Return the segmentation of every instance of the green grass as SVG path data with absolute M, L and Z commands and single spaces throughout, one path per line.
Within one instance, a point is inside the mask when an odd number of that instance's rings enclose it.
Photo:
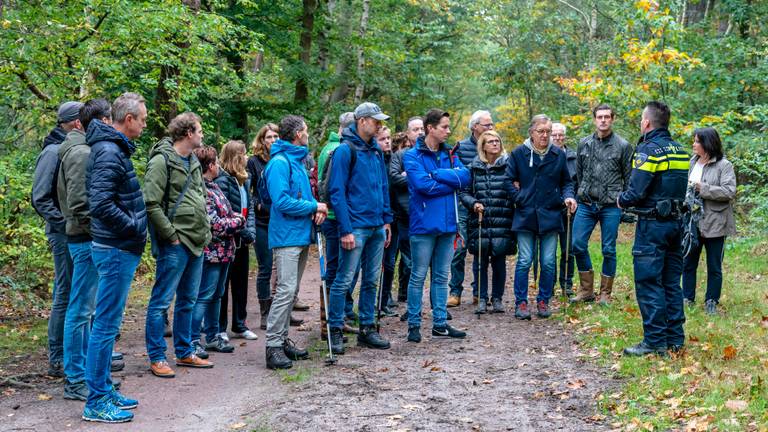
M 28 354 L 46 349 L 47 341 L 47 319 L 36 319 L 22 323 L 13 322 L 0 324 L 0 365 L 8 363 L 10 359 L 17 355 Z
M 621 390 L 600 395 L 598 399 L 600 406 L 617 422 L 613 426 L 639 430 L 665 430 L 684 427 L 699 427 L 701 431 L 716 428 L 721 431 L 768 430 L 768 290 L 768 241 L 764 239 L 727 239 L 726 246 L 723 291 L 721 301 L 722 315 L 713 318 L 704 314 L 702 300 L 705 288 L 705 265 L 702 258 L 699 271 L 696 306 L 686 309 L 686 351 L 681 355 L 665 361 L 657 357 L 639 358 L 625 358 L 620 355 L 622 348 L 642 340 L 642 324 L 634 293 L 631 247 L 631 232 L 624 232 L 621 237 L 630 239 L 617 245 L 618 265 L 613 304 L 607 308 L 593 304 L 566 308 L 563 318 L 573 328 L 588 351 L 587 356 L 608 367 L 627 383 Z M 601 260 L 599 243 L 593 241 L 590 247 L 594 268 L 600 270 Z M 631 229 L 622 225 L 622 231 Z

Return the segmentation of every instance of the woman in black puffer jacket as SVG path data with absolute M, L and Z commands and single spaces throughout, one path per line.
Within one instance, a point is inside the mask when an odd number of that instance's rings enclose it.
M 507 155 L 504 151 L 501 138 L 495 131 L 486 131 L 478 139 L 478 154 L 470 165 L 471 181 L 469 188 L 460 193 L 462 204 L 472 213 L 468 219 L 468 251 L 475 256 L 473 263 L 473 272 L 476 278 L 479 272 L 479 301 L 476 313 L 486 313 L 488 298 L 488 263 L 493 273 L 492 280 L 492 312 L 497 313 L 505 312 L 502 300 L 506 278 L 506 256 L 516 253 L 516 244 L 515 233 L 511 230 L 514 213 L 513 202 L 509 196 L 504 183 L 509 181 L 505 173 Z M 483 214 L 480 255 L 478 255 L 478 215 Z

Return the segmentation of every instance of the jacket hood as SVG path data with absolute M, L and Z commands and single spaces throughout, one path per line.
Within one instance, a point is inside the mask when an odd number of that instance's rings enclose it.
M 86 134 L 86 141 L 89 146 L 101 141 L 109 141 L 114 143 L 130 155 L 132 155 L 136 150 L 136 145 L 123 134 L 111 126 L 104 123 L 99 120 L 93 119 L 89 125 Z
M 49 145 L 60 144 L 65 140 L 67 134 L 60 126 L 56 126 L 46 137 L 43 142 L 43 149 Z
M 304 146 L 296 146 L 289 142 L 285 141 L 281 139 L 279 139 L 272 144 L 270 154 L 271 158 L 273 158 L 278 154 L 282 153 L 285 156 L 290 159 L 301 160 L 307 156 L 308 152 L 308 148 Z
M 86 136 L 84 132 L 78 129 L 74 129 L 68 133 L 66 138 L 62 144 L 61 148 L 59 150 L 59 154 L 63 156 L 74 147 L 80 145 L 86 145 Z
M 337 132 L 333 131 L 331 132 L 330 132 L 328 140 L 329 143 L 339 143 L 340 141 L 340 136 Z
M 524 145 L 530 150 L 530 154 L 529 167 L 533 167 L 533 156 L 534 152 L 532 144 L 532 143 L 529 137 L 524 141 Z M 545 154 L 549 152 L 553 146 L 552 141 L 548 142 L 547 148 Z
M 505 166 L 507 162 L 509 155 L 504 151 L 496 160 L 491 166 L 494 167 Z M 477 156 L 472 160 L 471 168 L 485 168 L 487 164 L 480 160 L 479 156 Z
M 357 146 L 363 148 L 371 148 L 378 147 L 378 143 L 377 143 L 375 138 L 371 138 L 370 143 L 365 142 L 358 134 L 356 129 L 356 125 L 352 124 L 347 128 L 343 130 L 342 135 L 342 140 L 349 142 Z
M 175 150 L 173 148 L 173 143 L 170 137 L 164 137 L 159 141 L 152 146 L 149 153 L 149 159 L 152 159 L 154 156 L 165 153 L 170 155 L 169 152 L 171 152 L 175 154 Z
M 416 142 L 415 147 L 418 151 L 431 152 L 425 141 L 425 136 L 419 136 Z M 451 151 L 451 147 L 449 147 L 445 142 L 440 144 L 439 150 L 442 150 Z

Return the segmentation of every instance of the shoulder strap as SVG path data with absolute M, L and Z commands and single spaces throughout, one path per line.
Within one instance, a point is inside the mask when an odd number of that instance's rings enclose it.
M 172 210 L 168 215 L 169 220 L 173 221 L 175 214 L 187 191 L 190 185 L 192 177 L 191 169 L 188 173 L 187 177 L 180 193 L 176 201 Z M 196 159 L 196 156 L 193 153 L 190 157 Z M 191 158 L 190 163 L 190 167 L 193 160 Z M 170 185 L 170 178 L 168 183 Z

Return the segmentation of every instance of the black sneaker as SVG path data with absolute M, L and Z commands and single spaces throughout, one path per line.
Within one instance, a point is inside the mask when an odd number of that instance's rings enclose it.
M 125 362 L 121 360 L 113 360 L 111 361 L 110 370 L 112 372 L 117 372 L 123 370 L 125 367 Z
M 198 340 L 192 342 L 192 346 L 194 349 L 194 355 L 202 359 L 207 359 L 209 358 L 209 354 Z
M 292 367 L 292 362 L 286 355 L 284 351 L 284 347 L 267 347 L 265 355 L 266 357 L 266 367 L 269 369 L 288 369 Z
M 462 339 L 466 337 L 466 332 L 461 331 L 454 328 L 449 325 L 444 326 L 446 327 L 434 327 L 432 330 L 432 338 L 453 338 Z
M 375 327 L 371 325 L 361 326 L 360 331 L 357 342 L 358 346 L 371 348 L 378 349 L 386 349 L 390 348 L 390 343 L 386 340 L 376 331 Z
M 213 340 L 205 345 L 206 351 L 211 351 L 223 353 L 230 353 L 234 352 L 234 346 L 231 345 L 220 336 L 216 336 Z
M 492 313 L 503 313 L 505 312 L 505 308 L 501 299 L 499 298 L 493 298 L 492 301 Z
M 413 326 L 408 328 L 408 332 L 407 339 L 408 342 L 420 343 L 421 339 L 420 328 L 416 326 Z
M 62 363 L 51 363 L 48 368 L 47 375 L 48 376 L 56 378 L 64 378 L 65 376 Z
M 285 354 L 289 359 L 294 361 L 303 360 L 309 359 L 309 354 L 306 349 L 298 348 L 295 344 L 291 339 L 286 339 L 283 345 L 283 349 Z
M 635 345 L 624 349 L 623 351 L 623 355 L 637 357 L 653 354 L 663 356 L 667 356 L 667 347 L 652 347 L 648 345 L 644 342 L 641 342 Z
M 517 319 L 524 320 L 531 320 L 531 316 L 527 303 L 523 302 L 524 303 L 521 303 L 515 307 L 515 316 Z
M 89 395 L 89 391 L 85 383 L 86 382 L 71 383 L 65 379 L 64 392 L 63 396 L 65 400 L 66 399 L 71 400 L 86 401 Z
M 448 311 L 446 311 L 446 320 L 451 320 L 453 319 L 451 313 Z
M 384 306 L 381 310 L 379 316 L 379 318 L 384 317 L 397 317 L 398 315 L 397 313 L 391 310 L 388 306 Z
M 345 352 L 344 341 L 344 337 L 343 332 L 341 328 L 330 328 L 331 344 L 331 349 L 333 354 L 339 355 L 343 355 Z
M 406 322 L 408 319 L 408 314 L 407 310 L 403 312 L 400 317 L 400 322 Z

